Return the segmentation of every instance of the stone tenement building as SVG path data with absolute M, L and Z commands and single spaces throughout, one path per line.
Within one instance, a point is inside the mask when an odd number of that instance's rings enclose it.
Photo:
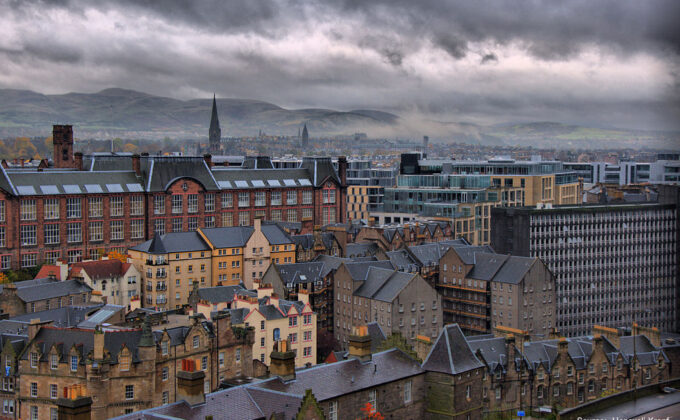
M 417 273 L 408 273 L 395 270 L 389 261 L 370 261 L 366 262 L 344 262 L 336 271 L 333 282 L 334 296 L 334 333 L 342 348 L 346 349 L 349 344 L 349 337 L 353 327 L 364 325 L 375 320 L 387 334 L 400 333 L 405 339 L 414 340 L 420 336 L 428 338 L 437 336 L 442 328 L 442 311 L 441 298 L 433 287 L 429 284 Z
M 53 278 L 45 278 L 5 284 L 0 286 L 0 313 L 10 317 L 27 313 L 32 313 L 67 306 L 80 305 L 90 303 L 92 296 L 92 288 L 85 284 L 79 279 L 60 281 Z
M 252 376 L 252 354 L 253 330 L 232 327 L 230 315 L 215 318 L 212 324 L 195 318 L 192 325 L 153 331 L 148 323 L 141 330 L 107 328 L 91 330 L 34 325 L 29 326 L 28 342 L 18 361 L 18 383 L 16 387 L 18 402 L 17 413 L 20 418 L 45 420 L 57 418 L 57 399 L 63 395 L 63 389 L 81 384 L 92 398 L 92 418 L 108 418 L 174 402 L 183 398 L 179 388 L 182 359 L 189 359 L 203 375 L 199 387 L 205 394 L 219 388 L 221 381 L 238 376 Z
M 566 339 L 562 338 L 530 342 L 523 332 L 505 328 L 501 337 L 487 336 L 465 337 L 456 324 L 443 328 L 422 365 L 397 348 L 371 354 L 371 339 L 365 326 L 354 329 L 349 341 L 348 359 L 295 371 L 294 354 L 285 341 L 278 341 L 271 355 L 273 378 L 216 392 L 207 396 L 195 392 L 183 401 L 127 415 L 121 419 L 174 419 L 237 418 L 248 419 L 279 418 L 349 420 L 364 416 L 361 410 L 367 402 L 386 418 L 403 419 L 449 419 L 458 420 L 477 419 L 500 411 L 507 415 L 543 406 L 566 408 L 597 399 L 610 390 L 622 392 L 641 386 L 663 382 L 669 378 L 669 359 L 658 344 L 658 330 L 633 328 L 633 336 L 609 335 L 608 329 L 596 330 L 593 336 Z
M 544 261 L 556 277 L 557 327 L 561 334 L 568 336 L 586 335 L 595 324 L 613 327 L 621 327 L 635 321 L 645 325 L 654 325 L 665 331 L 676 331 L 678 327 L 678 288 L 679 284 L 678 259 L 678 216 L 676 204 L 638 204 L 630 205 L 591 206 L 548 208 L 497 208 L 492 210 L 492 245 L 496 252 L 528 257 L 537 257 Z
M 126 249 L 151 238 L 157 233 L 184 232 L 204 228 L 252 225 L 257 217 L 274 221 L 298 222 L 303 218 L 311 218 L 314 225 L 325 225 L 346 221 L 346 158 L 338 158 L 338 172 L 334 168 L 330 157 L 305 157 L 298 168 L 274 169 L 268 157 L 246 158 L 241 167 L 214 167 L 211 157 L 176 157 L 116 154 L 98 154 L 87 156 L 73 152 L 73 135 L 71 126 L 53 126 L 55 164 L 51 166 L 45 163 L 36 168 L 0 167 L 0 269 L 33 267 L 45 262 L 53 263 L 61 257 L 72 263 L 87 259 L 95 259 L 112 249 L 124 253 Z
M 500 325 L 527 330 L 533 335 L 547 336 L 556 325 L 555 277 L 540 259 L 497 254 L 490 246 L 473 246 L 462 239 L 406 247 L 385 253 L 393 266 L 401 271 L 417 272 L 436 289 L 442 299 L 444 324 L 457 323 L 466 334 L 490 333 L 493 327 Z

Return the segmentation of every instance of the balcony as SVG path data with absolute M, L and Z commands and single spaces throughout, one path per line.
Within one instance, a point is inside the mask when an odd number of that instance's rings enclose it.
M 167 289 L 167 285 L 163 284 L 157 284 L 156 287 L 156 291 L 166 291 Z

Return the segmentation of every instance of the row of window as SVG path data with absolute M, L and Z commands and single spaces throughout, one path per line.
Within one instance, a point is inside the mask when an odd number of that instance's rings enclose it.
M 186 209 L 188 213 L 198 213 L 199 209 L 198 200 L 198 194 L 173 194 L 170 200 L 172 214 L 183 214 L 185 198 L 186 196 Z M 257 191 L 253 193 L 245 191 L 237 192 L 237 204 L 239 208 L 250 207 L 251 196 L 255 207 L 267 207 L 267 191 Z M 298 196 L 301 196 L 301 205 L 311 205 L 313 202 L 313 192 L 310 190 L 303 190 L 300 195 L 297 190 L 289 190 L 285 192 L 285 205 L 294 206 L 299 204 Z M 166 195 L 156 195 L 154 198 L 154 214 L 163 216 L 166 212 Z M 203 194 L 204 200 L 204 212 L 215 212 L 216 194 L 212 193 Z M 230 209 L 234 207 L 234 194 L 230 192 L 221 194 L 221 209 Z M 269 206 L 279 206 L 283 205 L 283 191 L 271 191 L 269 197 Z M 327 202 L 335 203 L 334 194 L 333 195 L 333 200 Z
M 63 224 L 43 224 L 44 245 L 55 245 L 62 243 L 62 228 Z M 20 226 L 20 240 L 22 246 L 34 246 L 38 244 L 37 235 L 38 225 L 34 224 Z M 83 242 L 83 223 L 78 222 L 76 223 L 66 223 L 66 237 L 67 243 L 79 243 Z M 90 221 L 87 226 L 88 238 L 89 242 L 100 242 L 104 240 L 104 222 L 100 221 Z M 126 224 L 124 220 L 111 220 L 109 223 L 109 240 L 124 240 L 125 236 Z M 144 239 L 144 219 L 131 219 L 128 224 L 131 239 Z M 4 227 L 0 227 L 0 246 L 5 246 L 4 240 L 5 234 Z
M 43 209 L 43 216 L 44 220 L 59 220 L 61 217 L 61 199 L 56 198 L 42 199 Z M 37 199 L 22 199 L 20 205 L 20 221 L 33 221 L 37 220 Z M 105 197 L 88 197 L 87 202 L 88 218 L 97 218 L 104 217 L 104 203 Z M 77 219 L 82 217 L 82 205 L 83 199 L 79 198 L 65 198 L 66 210 L 66 218 L 71 219 Z M 107 198 L 109 205 L 109 215 L 112 217 L 121 217 L 125 215 L 125 196 L 112 196 Z M 134 195 L 129 197 L 129 214 L 133 216 L 144 216 L 143 196 L 139 195 Z M 4 201 L 0 201 L 1 205 L 0 210 L 2 214 L 2 219 L 4 222 Z

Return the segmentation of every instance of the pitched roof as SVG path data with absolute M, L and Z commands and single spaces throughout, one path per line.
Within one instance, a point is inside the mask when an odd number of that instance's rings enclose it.
M 44 264 L 34 278 L 47 278 L 53 276 L 58 280 L 66 280 L 61 278 L 60 271 L 61 273 L 60 267 L 53 265 Z
M 469 345 L 465 337 L 457 324 L 449 324 L 443 328 L 439 336 L 422 365 L 425 370 L 451 374 L 453 375 L 466 372 L 484 366 L 475 355 Z
M 344 264 L 348 271 L 351 277 L 355 281 L 362 281 L 366 280 L 369 270 L 372 267 L 389 269 L 392 270 L 393 268 L 391 262 L 387 260 L 381 261 L 373 261 L 351 262 L 345 262 Z
M 40 319 L 40 321 L 52 321 L 52 325 L 56 327 L 74 327 L 84 320 L 90 315 L 98 311 L 104 304 L 96 304 L 89 306 L 65 306 L 48 310 L 24 314 L 18 315 L 10 319 L 13 321 L 18 321 L 28 323 L 34 319 Z
M 101 260 L 80 262 L 72 265 L 72 268 L 78 267 L 82 270 L 86 272 L 89 277 L 94 280 L 115 277 L 124 276 L 132 264 L 122 262 L 117 259 L 110 259 L 108 260 Z
M 538 258 L 534 258 L 515 256 L 510 256 L 505 262 L 492 280 L 505 283 L 517 284 L 521 282 L 521 281 L 537 259 Z
M 242 284 L 237 285 L 209 287 L 197 289 L 198 297 L 200 300 L 207 301 L 211 303 L 220 303 L 224 302 L 228 303 L 233 301 L 234 295 L 238 292 L 246 290 Z
M 91 292 L 92 288 L 78 280 L 67 280 L 65 281 L 58 281 L 31 286 L 18 288 L 17 290 L 17 294 L 20 299 L 25 302 L 31 302 L 65 296 Z
M 325 364 L 296 372 L 296 379 L 286 382 L 277 377 L 250 385 L 252 387 L 267 389 L 295 395 L 304 395 L 305 389 L 312 389 L 318 401 L 323 401 L 383 384 L 410 377 L 424 372 L 417 362 L 397 348 L 374 354 L 370 362 L 361 362 L 355 358 L 331 364 Z
M 40 329 L 33 341 L 40 348 L 41 358 L 44 361 L 48 360 L 49 350 L 54 346 L 58 346 L 61 350 L 61 362 L 67 362 L 67 357 L 72 348 L 75 347 L 79 355 L 79 364 L 85 364 L 85 357 L 93 350 L 94 342 L 94 330 L 88 330 L 76 328 L 60 328 L 45 326 Z M 114 364 L 118 362 L 118 354 L 124 345 L 130 350 L 133 362 L 138 362 L 138 343 L 142 333 L 142 330 L 114 330 L 105 332 L 104 348 L 111 354 L 111 363 Z M 21 357 L 22 360 L 26 360 L 29 354 L 25 353 Z
M 385 269 L 374 266 L 370 266 L 368 270 L 366 278 L 362 285 L 353 293 L 354 295 L 384 302 L 393 302 L 399 294 L 411 281 L 417 275 L 402 272 L 392 269 Z
M 303 262 L 305 263 L 281 264 L 276 264 L 275 267 L 281 279 L 284 284 L 290 283 L 295 284 L 312 282 L 323 279 L 321 275 L 325 263 L 319 262 Z
M 197 232 L 175 232 L 159 236 L 163 248 L 159 245 L 156 237 L 131 248 L 130 249 L 152 254 L 160 254 L 159 250 L 165 249 L 166 253 L 201 251 L 207 251 L 211 249 L 208 246 Z

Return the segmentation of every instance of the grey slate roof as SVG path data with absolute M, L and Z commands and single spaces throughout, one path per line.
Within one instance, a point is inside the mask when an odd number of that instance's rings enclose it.
M 345 255 L 351 258 L 355 257 L 372 256 L 377 253 L 379 249 L 378 245 L 374 242 L 356 242 L 354 243 L 348 243 L 345 248 Z
M 490 371 L 494 372 L 498 366 L 503 370 L 507 369 L 508 355 L 505 338 L 501 337 L 493 337 L 491 338 L 472 340 L 468 339 L 468 343 L 471 349 L 475 354 L 479 353 L 483 358 L 489 367 Z
M 241 247 L 245 245 L 254 232 L 253 226 L 237 226 L 233 227 L 207 228 L 201 230 L 203 233 L 216 248 L 220 248 Z M 291 238 L 281 227 L 274 223 L 262 223 L 261 228 L 262 232 L 265 236 L 271 245 L 276 245 L 289 244 L 293 243 Z
M 321 275 L 325 263 L 319 262 L 305 262 L 303 263 L 299 263 L 275 265 L 275 267 L 284 285 L 290 283 L 295 284 L 312 282 L 323 279 Z
M 12 195 L 25 195 L 107 193 L 116 192 L 157 192 L 166 191 L 170 184 L 183 178 L 195 180 L 208 191 L 217 191 L 238 188 L 274 188 L 314 186 L 320 187 L 325 180 L 332 179 L 339 184 L 339 178 L 329 158 L 305 158 L 299 168 L 289 169 L 260 169 L 264 167 L 271 168 L 270 159 L 258 158 L 254 160 L 246 158 L 241 167 L 208 167 L 203 157 L 173 156 L 139 156 L 140 172 L 139 177 L 132 169 L 132 154 L 118 153 L 116 154 L 94 154 L 83 158 L 83 170 L 48 168 L 40 172 L 34 169 L 13 168 L 0 170 L 0 188 Z M 240 186 L 236 186 L 236 181 L 243 181 Z
M 362 281 L 366 280 L 369 270 L 372 267 L 388 269 L 393 269 L 391 262 L 387 260 L 381 261 L 352 262 L 346 262 L 344 264 L 353 280 L 356 281 Z
M 411 281 L 417 275 L 402 272 L 391 269 L 386 269 L 372 266 L 369 267 L 366 279 L 360 287 L 353 293 L 354 295 L 384 302 L 393 302 L 399 294 Z
M 313 248 L 314 242 L 314 234 L 301 234 L 299 235 L 291 235 L 292 241 L 296 244 L 299 249 L 308 250 Z M 326 250 L 330 250 L 333 246 L 333 242 L 335 241 L 335 235 L 331 232 L 321 232 L 321 239 Z
M 200 251 L 206 251 L 211 250 L 197 232 L 176 232 L 159 236 L 163 247 L 167 253 Z M 149 240 L 131 248 L 130 249 L 152 254 L 158 254 L 161 247 L 157 244 L 155 236 L 154 239 Z
M 400 270 L 407 271 L 417 271 L 421 267 L 421 263 L 405 249 L 399 249 L 401 250 L 389 251 L 386 254 L 393 266 Z
M 307 369 L 297 371 L 295 380 L 286 382 L 277 377 L 250 385 L 254 387 L 283 392 L 295 395 L 304 395 L 305 389 L 313 389 L 314 394 L 318 401 L 322 401 L 390 382 L 420 374 L 424 372 L 417 362 L 398 349 L 392 349 L 379 353 L 373 354 L 371 361 L 363 363 L 354 358 L 326 365 L 320 365 Z
M 201 288 L 197 289 L 198 296 L 200 300 L 207 301 L 211 303 L 232 302 L 235 294 L 241 291 L 246 290 L 242 283 L 238 285 L 228 286 L 221 286 Z
M 469 345 L 465 337 L 457 324 L 449 324 L 443 328 L 437 340 L 430 351 L 422 366 L 426 370 L 455 375 L 469 371 L 478 368 L 484 367 L 484 365 L 475 355 Z
M 74 194 L 124 192 L 143 192 L 143 186 L 130 167 L 127 171 L 78 171 L 66 169 L 62 170 L 52 170 L 43 172 L 20 170 L 9 170 L 7 174 L 15 187 L 18 194 L 24 196 L 54 194 Z
M 483 252 L 478 252 L 474 254 L 474 262 L 475 264 L 467 276 L 473 279 L 489 281 L 493 279 L 504 264 L 510 257 L 508 255 L 487 253 Z
M 68 355 L 72 347 L 75 347 L 79 355 L 79 364 L 85 364 L 85 357 L 93 350 L 94 340 L 94 331 L 72 328 L 58 328 L 46 326 L 40 329 L 33 341 L 40 347 L 41 360 L 45 361 L 48 360 L 50 350 L 53 346 L 57 346 L 60 350 L 61 354 L 60 362 L 65 363 L 68 361 Z M 121 331 L 106 331 L 105 338 L 104 347 L 111 355 L 111 364 L 117 363 L 117 357 L 124 344 L 131 352 L 133 362 L 138 362 L 138 343 L 142 333 L 142 330 L 125 330 Z M 21 357 L 22 360 L 26 360 L 28 356 L 28 352 L 24 352 Z
M 41 284 L 33 286 L 18 288 L 17 290 L 17 294 L 20 299 L 25 302 L 31 302 L 65 296 L 84 293 L 88 293 L 92 291 L 91 287 L 77 280 L 67 280 L 65 281 L 57 281 L 50 283 Z
M 505 262 L 494 277 L 494 281 L 497 281 L 505 283 L 518 284 L 524 277 L 528 271 L 537 259 L 533 258 L 514 256 L 510 256 Z
M 87 316 L 96 312 L 104 305 L 102 303 L 90 306 L 69 306 L 31 313 L 19 315 L 11 318 L 11 321 L 30 323 L 31 320 L 35 319 L 39 319 L 42 321 L 52 321 L 52 325 L 56 327 L 74 327 L 87 318 Z

